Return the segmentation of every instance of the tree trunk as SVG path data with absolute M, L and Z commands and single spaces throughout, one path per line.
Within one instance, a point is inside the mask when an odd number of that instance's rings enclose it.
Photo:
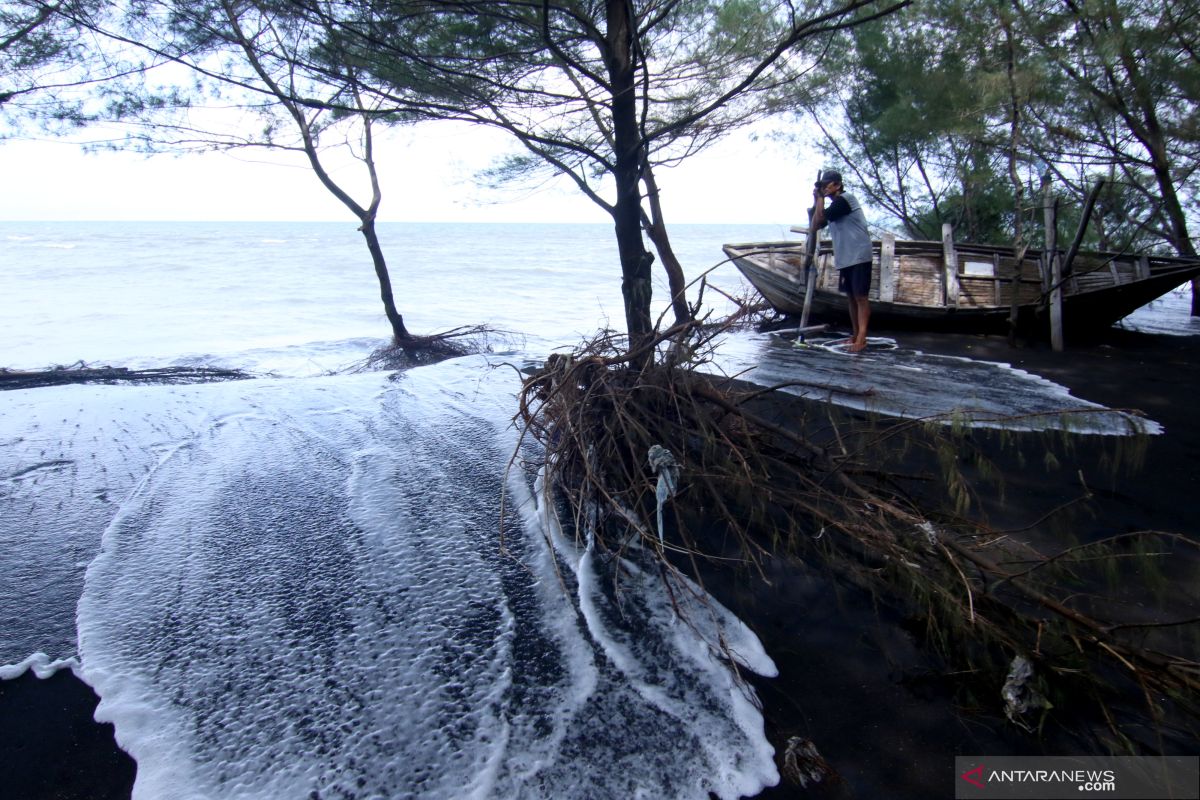
M 1146 127 L 1150 140 L 1145 143 L 1151 156 L 1153 169 L 1163 203 L 1163 209 L 1167 216 L 1172 244 L 1180 256 L 1195 257 L 1197 253 L 1188 231 L 1186 215 L 1178 196 L 1170 170 L 1170 161 L 1166 149 L 1165 137 L 1158 122 L 1157 116 L 1151 108 L 1146 110 Z M 1192 284 L 1192 299 L 1191 316 L 1200 316 L 1200 279 L 1193 279 Z
M 359 229 L 365 238 L 379 283 L 386 315 L 390 323 L 395 345 L 413 339 L 406 329 L 394 302 L 390 278 L 382 250 L 376 234 L 374 220 L 382 196 L 373 155 L 372 116 L 363 104 L 355 73 L 346 73 L 339 77 L 349 81 L 357 108 L 357 113 L 363 126 L 363 152 L 360 158 L 368 171 L 372 192 L 372 199 L 368 207 L 363 207 L 332 178 L 322 162 L 318 141 L 319 130 L 305 114 L 304 110 L 293 98 L 290 91 L 278 83 L 265 67 L 260 57 L 259 44 L 243 30 L 237 4 L 229 0 L 223 0 L 221 7 L 238 44 L 254 72 L 269 89 L 271 94 L 289 113 L 302 139 L 303 150 L 315 174 L 324 187 L 356 216 L 362 224 Z M 347 64 L 344 52 L 340 64 Z
M 629 0 L 608 0 L 606 7 L 607 15 L 606 59 L 612 97 L 612 126 L 615 151 L 616 202 L 612 213 L 622 270 L 622 287 L 630 351 L 640 351 L 651 335 L 653 330 L 650 308 L 652 292 L 650 266 L 654 257 L 645 250 L 641 232 L 641 214 L 640 191 L 642 138 L 638 129 L 633 45 L 632 10 Z M 653 361 L 653 353 L 647 351 L 636 356 L 631 363 L 635 369 L 642 369 Z
M 378 239 L 374 219 L 366 219 L 360 228 L 370 252 L 380 288 L 381 297 L 387 318 L 391 326 L 394 344 L 398 345 L 413 339 L 405 327 L 402 316 L 398 311 L 395 304 L 388 270 L 381 246 Z
M 1173 245 L 1180 256 L 1195 257 L 1197 253 L 1188 231 L 1186 216 L 1178 197 L 1170 172 L 1164 144 L 1157 141 L 1152 149 L 1154 173 L 1163 199 L 1163 209 L 1167 215 Z M 1200 318 L 1200 277 L 1191 281 L 1192 296 L 1191 316 Z
M 1163 200 L 1163 207 L 1168 217 L 1173 244 L 1179 256 L 1194 257 L 1198 254 L 1188 232 L 1186 217 L 1174 186 L 1166 159 L 1164 145 L 1160 159 L 1159 148 L 1154 148 L 1154 170 Z M 1191 282 L 1192 295 L 1191 316 L 1200 318 L 1200 277 Z
M 1171 243 L 1179 255 L 1194 258 L 1197 254 L 1188 231 L 1186 214 L 1180 201 L 1171 171 L 1171 160 L 1168 152 L 1167 135 L 1160 121 L 1156 101 L 1157 93 L 1153 91 L 1134 51 L 1129 46 L 1122 27 L 1124 21 L 1115 13 L 1111 24 L 1121 35 L 1122 48 L 1119 54 L 1128 85 L 1133 89 L 1133 100 L 1142 119 L 1129 126 L 1134 135 L 1139 139 L 1151 158 L 1152 168 L 1158 185 L 1169 227 Z M 1200 280 L 1193 280 L 1192 316 L 1200 316 L 1200 301 L 1197 290 L 1200 286 Z M 1120 96 L 1120 86 L 1113 85 L 1113 94 Z
M 1018 93 L 1016 77 L 1017 54 L 1011 21 L 1001 13 L 1001 22 L 1004 30 L 1007 50 L 1007 72 L 1010 106 L 1010 131 L 1008 153 L 1008 175 L 1013 188 L 1014 232 L 1013 246 L 1014 252 L 1022 255 L 1015 263 L 1008 333 L 1009 346 L 1016 346 L 1020 277 L 1023 260 L 1024 230 L 1023 225 L 1025 186 L 1018 169 L 1018 154 L 1021 143 L 1022 103 Z
M 647 163 L 644 168 L 643 179 L 645 181 L 650 209 L 650 218 L 646 228 L 647 234 L 654 245 L 667 275 L 671 296 L 671 303 L 677 326 L 692 321 L 692 315 L 686 299 L 686 280 L 681 264 L 672 249 L 662 211 L 658 186 L 651 167 Z

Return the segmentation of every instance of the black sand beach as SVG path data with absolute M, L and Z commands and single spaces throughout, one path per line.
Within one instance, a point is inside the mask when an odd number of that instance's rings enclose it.
M 114 800 L 130 797 L 136 769 L 133 760 L 116 746 L 112 724 L 97 724 L 92 717 L 99 698 L 69 670 L 61 670 L 46 679 L 37 679 L 31 670 L 16 679 L 0 682 L 0 796 L 14 800 Z
M 707 588 L 755 630 L 780 669 L 779 678 L 754 682 L 764 705 L 769 736 L 779 751 L 791 736 L 811 740 L 839 778 L 803 792 L 789 784 L 765 791 L 760 797 L 895 798 L 953 798 L 954 755 L 1016 754 L 1065 755 L 1096 753 L 1094 740 L 1067 725 L 1048 724 L 1040 735 L 1019 730 L 999 713 L 997 698 L 981 694 L 968 710 L 961 680 L 941 674 L 939 660 L 923 648 L 901 612 L 833 579 L 822 566 L 781 558 L 769 564 L 770 587 L 726 570 L 704 575 Z M 1029 528 L 1028 536 L 1049 540 L 1068 529 L 1081 541 L 1126 532 L 1153 528 L 1200 539 L 1194 506 L 1200 490 L 1200 420 L 1194 413 L 1200 389 L 1200 338 L 1157 336 L 1113 330 L 1097 341 L 1071 344 L 1059 355 L 1040 343 L 1011 349 L 1002 337 L 889 332 L 907 346 L 928 352 L 1009 363 L 1068 387 L 1076 397 L 1115 408 L 1137 408 L 1164 427 L 1166 433 L 1148 438 L 1144 467 L 1136 476 L 1103 467 L 1113 437 L 1079 436 L 1055 469 L 1046 469 L 1035 452 L 1045 440 L 1042 434 L 1025 434 L 1016 447 L 992 433 L 973 436 L 974 445 L 989 449 L 1006 472 L 1004 496 L 981 497 L 984 515 L 998 529 Z M 128 797 L 134 766 L 115 746 L 111 728 L 90 721 L 97 698 L 66 670 L 41 682 L 31 675 L 0 683 L 0 794 L 20 800 Z M 1051 509 L 1081 494 L 1083 483 L 1092 496 L 1069 511 L 1030 527 Z M 1173 754 L 1196 754 L 1197 743 L 1166 740 L 1162 749 Z M 1191 609 L 1179 608 L 1180 616 L 1196 616 L 1197 586 L 1189 586 Z
M 1003 717 L 999 683 L 981 687 L 943 673 L 944 667 L 912 634 L 909 623 L 898 610 L 837 582 L 819 567 L 781 559 L 773 564 L 772 590 L 755 589 L 752 583 L 716 585 L 711 578 L 707 587 L 753 626 L 781 670 L 778 680 L 756 681 L 777 753 L 792 736 L 811 740 L 841 779 L 805 792 L 784 785 L 761 793 L 760 797 L 953 798 L 955 755 L 1090 755 L 1105 752 L 1098 743 L 1105 733 L 1088 720 L 1090 709 L 1058 709 L 1040 733 L 1024 732 Z M 973 432 L 969 439 L 1002 469 L 1003 493 L 981 494 L 979 513 L 997 530 L 1021 530 L 1021 537 L 1048 552 L 1072 544 L 1145 529 L 1175 532 L 1200 541 L 1194 503 L 1200 489 L 1200 425 L 1194 413 L 1194 399 L 1200 391 L 1200 338 L 1146 335 L 1114 329 L 1099 339 L 1055 354 L 1041 342 L 1011 348 L 1003 337 L 900 332 L 889 334 L 918 351 L 1008 363 L 1070 388 L 1073 396 L 1113 408 L 1138 409 L 1163 426 L 1164 434 L 1142 438 L 1148 446 L 1141 469 L 1110 468 L 1120 437 Z M 1184 601 L 1168 611 L 1174 619 L 1200 616 L 1197 558 L 1175 566 Z M 1135 719 L 1126 719 L 1131 738 L 1173 755 L 1193 755 L 1200 751 L 1196 738 L 1159 738 Z M 1138 598 L 1151 592 L 1135 580 L 1125 581 L 1120 592 L 1141 606 Z M 1090 497 L 1057 514 L 1042 516 L 1086 492 Z M 1051 469 L 1043 463 L 1043 450 L 1053 450 L 1060 463 Z

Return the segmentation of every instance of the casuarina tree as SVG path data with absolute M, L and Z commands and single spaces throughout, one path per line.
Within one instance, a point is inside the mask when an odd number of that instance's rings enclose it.
M 654 323 L 651 312 L 651 255 L 641 238 L 644 221 L 661 253 L 668 242 L 654 168 L 676 163 L 732 130 L 772 110 L 771 100 L 796 82 L 813 60 L 800 46 L 890 12 L 908 3 L 867 0 L 800 7 L 786 2 L 704 2 L 609 0 L 602 2 L 486 2 L 424 3 L 423 23 L 434 29 L 462 34 L 442 49 L 426 47 L 418 54 L 406 49 L 413 40 L 388 36 L 387 5 L 366 4 L 375 12 L 369 24 L 351 19 L 335 23 L 340 35 L 360 38 L 359 56 L 390 98 L 393 84 L 403 90 L 413 57 L 438 78 L 428 100 L 442 116 L 500 128 L 515 137 L 528 155 L 509 164 L 516 171 L 543 164 L 566 176 L 612 218 L 620 261 L 629 361 L 638 368 L 653 362 Z M 681 274 L 676 274 L 671 287 L 677 304 L 683 301 Z M 643 186 L 648 186 L 652 202 L 648 214 L 643 205 Z M 400 5 L 407 23 L 418 4 Z M 676 319 L 685 323 L 688 315 L 677 306 Z M 405 93 L 392 99 L 402 108 Z
M 411 122 L 420 115 L 392 107 L 384 111 L 379 95 L 363 84 L 364 71 L 328 30 L 291 3 L 224 0 L 179 3 L 174 0 L 136 0 L 118 22 L 102 26 L 80 17 L 74 21 L 105 41 L 116 42 L 159 68 L 148 74 L 156 78 L 110 94 L 106 115 L 123 124 L 126 136 L 114 146 L 169 153 L 203 150 L 262 149 L 297 153 L 304 159 L 323 187 L 354 215 L 369 251 L 394 344 L 408 351 L 430 344 L 428 338 L 411 335 L 394 300 L 391 277 L 375 224 L 383 196 L 377 166 L 376 127 L 381 123 Z M 361 168 L 356 180 L 329 168 L 330 159 L 348 157 Z

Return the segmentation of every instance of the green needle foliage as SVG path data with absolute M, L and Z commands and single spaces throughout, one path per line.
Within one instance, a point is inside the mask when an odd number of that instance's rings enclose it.
M 1197 137 L 1197 88 L 1200 84 L 1200 14 L 1180 0 L 1076 2 L 1072 0 L 933 0 L 915 5 L 875 25 L 849 31 L 820 63 L 821 94 L 818 102 L 797 102 L 820 128 L 828 161 L 842 166 L 888 223 L 914 238 L 939 239 L 942 223 L 952 223 L 959 240 L 1042 244 L 1042 185 L 1049 179 L 1064 211 L 1059 223 L 1074 229 L 1084 199 L 1098 179 L 1106 181 L 1083 246 L 1109 250 L 1155 250 L 1194 255 L 1191 232 L 1198 209 L 1200 142 Z

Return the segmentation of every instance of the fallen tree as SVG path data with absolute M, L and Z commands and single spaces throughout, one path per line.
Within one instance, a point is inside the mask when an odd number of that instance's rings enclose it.
M 780 394 L 780 387 L 755 387 L 704 372 L 719 328 L 704 330 L 694 323 L 689 359 L 660 357 L 647 369 L 629 368 L 646 354 L 628 353 L 612 335 L 600 336 L 570 356 L 555 355 L 524 385 L 518 421 L 545 451 L 548 477 L 561 502 L 566 528 L 618 563 L 627 556 L 657 560 L 664 578 L 683 575 L 703 585 L 701 564 L 738 564 L 745 574 L 768 580 L 763 563 L 782 554 L 820 562 L 842 581 L 867 591 L 908 618 L 946 665 L 946 673 L 969 674 L 975 687 L 987 686 L 988 713 L 1003 714 L 1023 729 L 1035 731 L 1052 715 L 1090 730 L 1096 752 L 1152 753 L 1165 741 L 1192 741 L 1200 729 L 1200 668 L 1195 639 L 1176 634 L 1200 629 L 1200 616 L 1138 617 L 1105 600 L 1105 574 L 1131 568 L 1161 575 L 1166 562 L 1200 562 L 1200 543 L 1174 532 L 1139 530 L 1055 549 L 997 529 L 968 514 L 981 482 L 1004 480 L 970 440 L 970 431 L 944 420 L 871 420 Z M 1138 436 L 1112 438 L 1128 463 L 1139 459 Z M 661 332 L 649 346 L 654 353 L 679 337 L 678 326 Z M 1133 717 L 1159 733 L 1159 741 L 1129 731 Z M 897 460 L 929 467 L 911 474 L 894 467 Z M 1087 503 L 1091 492 L 1081 485 L 1080 496 L 1063 505 Z M 1187 593 L 1165 579 L 1164 593 Z

